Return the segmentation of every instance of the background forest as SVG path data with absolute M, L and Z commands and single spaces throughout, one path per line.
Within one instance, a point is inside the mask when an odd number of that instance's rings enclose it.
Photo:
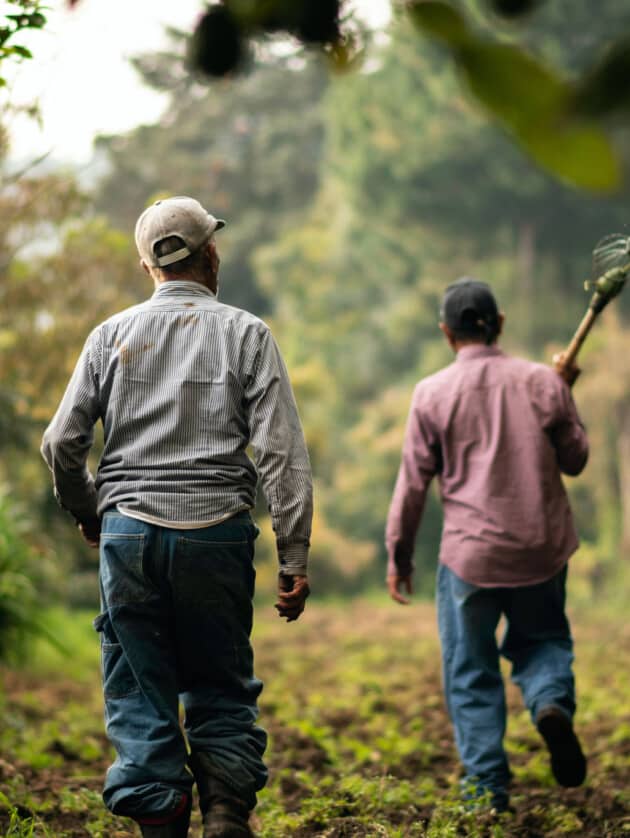
M 192 194 L 229 224 L 221 238 L 221 300 L 251 310 L 270 323 L 288 363 L 308 441 L 316 480 L 316 509 L 311 568 L 315 595 L 359 593 L 382 583 L 384 572 L 383 526 L 397 468 L 405 419 L 414 382 L 452 360 L 436 324 L 442 288 L 464 273 L 490 282 L 507 317 L 504 348 L 544 361 L 570 337 L 589 300 L 581 285 L 589 274 L 591 249 L 602 235 L 628 229 L 627 194 L 603 197 L 581 192 L 542 172 L 470 99 L 447 53 L 415 31 L 407 15 L 394 14 L 389 31 L 369 34 L 365 60 L 357 70 L 335 75 L 320 57 L 260 42 L 250 68 L 236 76 L 204 85 L 185 69 L 183 33 L 171 31 L 169 48 L 134 60 L 144 83 L 169 95 L 169 104 L 161 123 L 98 139 L 88 188 L 76 172 L 39 166 L 17 176 L 5 162 L 0 190 L 0 571 L 19 554 L 30 567 L 29 579 L 5 572 L 3 586 L 23 585 L 22 604 L 31 596 L 92 607 L 97 594 L 95 560 L 56 505 L 37 447 L 90 328 L 109 314 L 148 296 L 152 289 L 138 265 L 132 235 L 138 212 L 161 194 Z M 629 577 L 624 558 L 630 545 L 630 301 L 629 292 L 606 311 L 582 357 L 583 374 L 574 391 L 592 438 L 592 458 L 585 475 L 568 483 L 582 536 L 582 548 L 573 563 L 576 597 L 627 596 Z M 569 16 L 566 3 L 546 3 L 516 28 L 482 16 L 476 3 L 464 3 L 480 30 L 522 45 L 571 74 L 586 68 L 614 34 L 630 26 L 630 11 L 623 0 L 600 0 L 596 17 L 588 0 L 573 0 Z M 441 521 L 436 498 L 428 506 L 417 547 L 417 586 L 423 594 L 431 595 Z M 258 552 L 259 591 L 272 593 L 275 564 L 272 536 L 262 501 L 257 515 L 264 529 Z

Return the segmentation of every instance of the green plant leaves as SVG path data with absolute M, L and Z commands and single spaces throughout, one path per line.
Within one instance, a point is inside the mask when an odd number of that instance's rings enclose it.
M 13 14 L 4 13 L 0 19 L 3 24 L 0 28 L 0 63 L 8 58 L 20 60 L 32 58 L 32 52 L 24 46 L 12 44 L 8 47 L 7 43 L 12 37 L 26 29 L 42 29 L 46 23 L 46 18 L 40 9 L 40 0 L 10 0 L 3 5 L 17 7 L 23 11 Z M 6 86 L 6 80 L 0 76 L 0 87 Z
M 415 2 L 408 10 L 416 26 L 427 35 L 444 43 L 451 52 L 470 92 L 518 141 L 538 164 L 558 177 L 580 188 L 602 192 L 613 192 L 621 185 L 622 177 L 621 165 L 608 137 L 599 124 L 586 113 L 575 109 L 575 90 L 571 84 L 533 56 L 515 45 L 488 41 L 479 37 L 468 25 L 463 15 L 444 2 Z
M 609 234 L 599 241 L 593 251 L 592 260 L 592 278 L 595 280 L 611 269 L 625 267 L 630 261 L 630 237 L 626 234 Z
M 413 22 L 427 34 L 445 42 L 452 47 L 462 46 L 470 41 L 470 33 L 464 17 L 460 12 L 443 2 L 413 2 L 408 9 L 409 15 Z

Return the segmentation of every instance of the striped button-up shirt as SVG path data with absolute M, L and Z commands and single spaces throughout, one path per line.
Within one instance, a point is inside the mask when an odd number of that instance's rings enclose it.
M 207 288 L 196 282 L 179 280 L 162 283 L 149 300 L 113 316 L 90 333 L 59 407 L 43 438 L 42 453 L 52 471 L 58 501 L 81 522 L 114 508 L 126 514 L 180 528 L 212 524 L 254 506 L 259 474 L 275 531 L 281 572 L 305 574 L 312 518 L 312 482 L 308 454 L 285 365 L 267 325 L 246 311 L 221 304 Z M 103 424 L 105 442 L 95 480 L 88 470 L 87 459 L 94 438 L 93 427 L 100 418 Z M 246 453 L 251 444 L 256 468 Z

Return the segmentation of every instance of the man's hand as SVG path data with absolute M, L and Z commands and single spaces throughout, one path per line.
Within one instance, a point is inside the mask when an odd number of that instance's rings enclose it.
M 98 548 L 100 543 L 101 523 L 100 518 L 96 517 L 83 522 L 79 522 L 78 525 L 79 530 L 84 539 L 90 547 Z
M 567 366 L 564 359 L 564 353 L 559 353 L 554 355 L 552 359 L 554 367 L 556 371 L 571 388 L 582 371 L 580 369 L 574 362 Z
M 413 591 L 412 580 L 412 576 L 410 572 L 408 575 L 401 575 L 393 574 L 387 576 L 387 584 L 389 593 L 392 599 L 397 602 L 404 605 L 410 604 L 410 600 L 401 594 L 399 590 L 403 589 L 408 595 L 412 595 Z
M 306 600 L 310 593 L 308 581 L 308 577 L 304 575 L 292 575 L 292 576 L 281 574 L 278 578 L 278 601 L 275 605 L 280 617 L 286 618 L 287 622 L 296 621 L 304 610 Z

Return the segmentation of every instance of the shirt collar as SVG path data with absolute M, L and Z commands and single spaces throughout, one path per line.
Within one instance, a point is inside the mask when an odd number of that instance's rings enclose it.
M 456 361 L 466 361 L 480 358 L 502 356 L 504 355 L 503 351 L 495 344 L 488 345 L 477 343 L 466 345 L 460 348 L 457 353 Z
M 208 296 L 212 298 L 217 297 L 210 289 L 198 282 L 189 280 L 169 280 L 160 284 L 154 292 L 151 298 L 161 298 L 179 296 Z

